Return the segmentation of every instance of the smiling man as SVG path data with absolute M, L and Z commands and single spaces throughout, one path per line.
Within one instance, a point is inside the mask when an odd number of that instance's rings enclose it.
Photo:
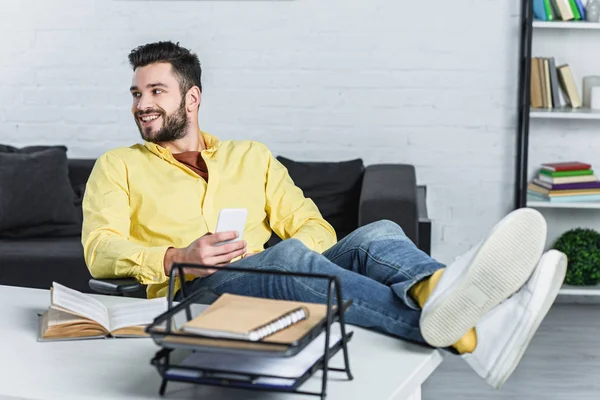
M 512 373 L 555 298 L 565 275 L 566 257 L 555 250 L 542 255 L 546 239 L 546 222 L 539 212 L 531 209 L 516 210 L 502 219 L 482 241 L 447 267 L 420 251 L 394 222 L 381 221 L 359 228 L 338 242 L 334 231 L 311 200 L 293 182 L 286 169 L 263 144 L 253 141 L 221 140 L 199 129 L 198 114 L 202 93 L 200 64 L 196 55 L 172 42 L 157 42 L 138 47 L 128 57 L 134 72 L 131 88 L 133 115 L 144 143 L 112 150 L 98 158 L 88 182 L 83 205 L 84 219 L 82 238 L 86 262 L 95 278 L 134 277 L 147 286 L 148 297 L 167 296 L 168 277 L 174 262 L 194 263 L 215 267 L 210 270 L 191 270 L 186 276 L 195 290 L 321 303 L 326 302 L 328 286 L 323 280 L 222 271 L 230 264 L 247 268 L 330 274 L 340 277 L 344 297 L 354 301 L 346 315 L 346 322 L 432 346 L 446 348 L 461 355 L 489 384 L 499 388 Z M 246 208 L 249 213 L 242 241 L 219 246 L 215 244 L 235 237 L 235 232 L 212 233 L 221 208 Z M 285 240 L 265 251 L 264 247 L 273 232 Z

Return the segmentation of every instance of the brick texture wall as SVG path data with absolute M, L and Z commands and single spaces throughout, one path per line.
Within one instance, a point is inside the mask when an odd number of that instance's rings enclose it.
M 249 138 L 265 142 L 275 153 L 302 160 L 342 160 L 361 156 L 366 163 L 408 163 L 416 165 L 419 184 L 428 185 L 428 207 L 433 222 L 433 255 L 446 263 L 478 241 L 512 206 L 514 173 L 519 0 L 468 0 L 415 2 L 378 0 L 212 1 L 45 0 L 3 1 L 0 29 L 0 142 L 18 145 L 66 143 L 71 157 L 95 157 L 112 148 L 140 141 L 129 110 L 131 73 L 126 54 L 137 45 L 157 40 L 175 40 L 199 53 L 204 70 L 204 95 L 200 113 L 200 127 L 222 138 Z

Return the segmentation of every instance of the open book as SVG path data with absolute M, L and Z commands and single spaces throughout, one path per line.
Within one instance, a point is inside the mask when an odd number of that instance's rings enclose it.
M 167 310 L 167 298 L 160 298 L 148 300 L 129 301 L 107 307 L 94 297 L 66 287 L 53 281 L 51 291 L 51 304 L 48 310 L 41 316 L 40 325 L 40 341 L 49 340 L 86 338 L 121 337 L 142 337 L 147 336 L 144 331 L 145 326 L 151 323 L 155 317 Z

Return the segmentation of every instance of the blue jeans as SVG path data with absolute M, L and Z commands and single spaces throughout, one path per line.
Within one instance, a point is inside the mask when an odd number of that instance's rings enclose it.
M 309 249 L 296 239 L 288 239 L 260 253 L 239 260 L 229 265 L 250 269 L 262 269 L 334 275 L 339 277 L 342 289 L 342 298 L 354 301 L 344 316 L 347 323 L 375 330 L 420 343 L 425 343 L 419 329 L 420 308 L 408 294 L 410 287 L 444 266 L 417 248 L 397 224 L 384 220 L 358 228 L 322 254 Z M 273 275 L 218 271 L 208 277 L 196 279 L 187 285 L 190 290 L 210 289 L 218 294 L 227 293 L 268 298 L 320 303 L 326 303 L 328 287 L 327 280 Z

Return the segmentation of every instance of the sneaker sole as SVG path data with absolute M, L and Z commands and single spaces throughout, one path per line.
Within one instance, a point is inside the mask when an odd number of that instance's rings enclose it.
M 542 322 L 552 306 L 564 281 L 567 268 L 567 257 L 561 253 L 554 265 L 546 267 L 549 268 L 555 268 L 549 292 L 534 320 L 530 326 L 523 327 L 522 330 L 527 331 L 523 334 L 515 334 L 514 337 L 523 339 L 521 343 L 513 345 L 513 351 L 503 352 L 494 369 L 489 374 L 486 380 L 497 389 L 502 386 L 515 370 L 534 336 Z
M 481 246 L 467 269 L 450 284 L 447 290 L 435 298 L 423 309 L 420 322 L 421 333 L 427 343 L 435 347 L 447 347 L 453 345 L 477 323 L 487 312 L 521 288 L 531 275 L 541 257 L 546 241 L 546 222 L 542 215 L 536 210 L 524 208 L 512 212 L 496 226 Z

